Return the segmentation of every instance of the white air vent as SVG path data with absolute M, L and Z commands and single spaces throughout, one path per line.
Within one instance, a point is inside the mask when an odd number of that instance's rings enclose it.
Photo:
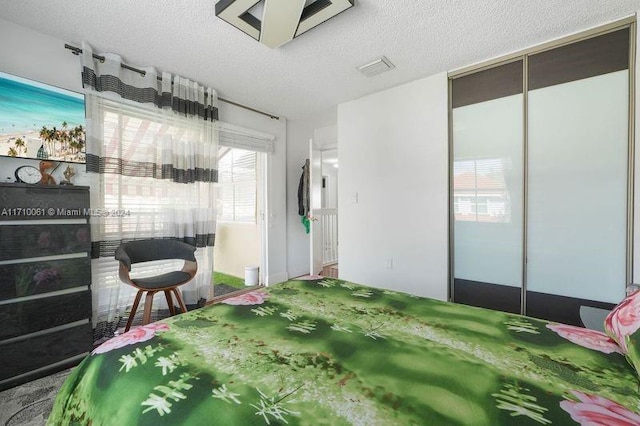
M 395 68 L 395 66 L 390 60 L 383 56 L 364 65 L 358 67 L 358 70 L 368 77 L 376 75 Z

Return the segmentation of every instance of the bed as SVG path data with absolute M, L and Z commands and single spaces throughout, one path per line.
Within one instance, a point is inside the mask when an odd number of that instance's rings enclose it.
M 598 332 L 521 316 L 433 300 L 327 278 L 291 281 L 230 298 L 221 303 L 131 330 L 101 345 L 74 370 L 60 390 L 47 424 L 138 425 L 273 425 L 277 424 L 434 425 L 545 425 L 589 424 L 624 425 L 640 424 L 638 377 L 615 341 Z

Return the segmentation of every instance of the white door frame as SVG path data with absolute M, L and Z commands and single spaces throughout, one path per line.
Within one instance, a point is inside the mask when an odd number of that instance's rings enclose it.
M 256 176 L 259 177 L 259 183 L 257 186 L 257 192 L 256 196 L 257 204 L 256 208 L 257 212 L 257 222 L 259 223 L 260 249 L 259 285 L 267 285 L 268 269 L 268 231 L 269 225 L 268 202 L 268 169 L 269 153 L 258 152 L 257 159 L 257 170 Z

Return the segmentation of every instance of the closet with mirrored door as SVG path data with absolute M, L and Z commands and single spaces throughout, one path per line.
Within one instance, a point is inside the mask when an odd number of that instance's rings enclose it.
M 584 318 L 603 315 L 624 297 L 626 285 L 631 281 L 631 226 L 633 134 L 632 103 L 635 36 L 635 22 L 628 20 L 537 48 L 479 67 L 450 74 L 450 213 L 451 299 L 456 302 L 583 326 Z

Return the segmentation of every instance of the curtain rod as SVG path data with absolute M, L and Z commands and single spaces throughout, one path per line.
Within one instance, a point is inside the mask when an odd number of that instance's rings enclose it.
M 219 97 L 218 100 L 235 106 L 249 110 L 256 113 L 264 115 L 273 119 L 279 120 L 279 116 L 264 112 L 242 104 L 235 102 Z M 124 63 L 120 63 L 121 67 L 140 74 L 144 76 L 146 75 L 146 71 L 131 66 Z M 65 48 L 70 50 L 74 55 L 80 55 L 83 51 L 81 48 L 67 44 L 65 42 Z M 99 60 L 104 63 L 105 57 L 94 53 L 92 57 Z M 162 81 L 162 76 L 157 76 L 158 81 Z

